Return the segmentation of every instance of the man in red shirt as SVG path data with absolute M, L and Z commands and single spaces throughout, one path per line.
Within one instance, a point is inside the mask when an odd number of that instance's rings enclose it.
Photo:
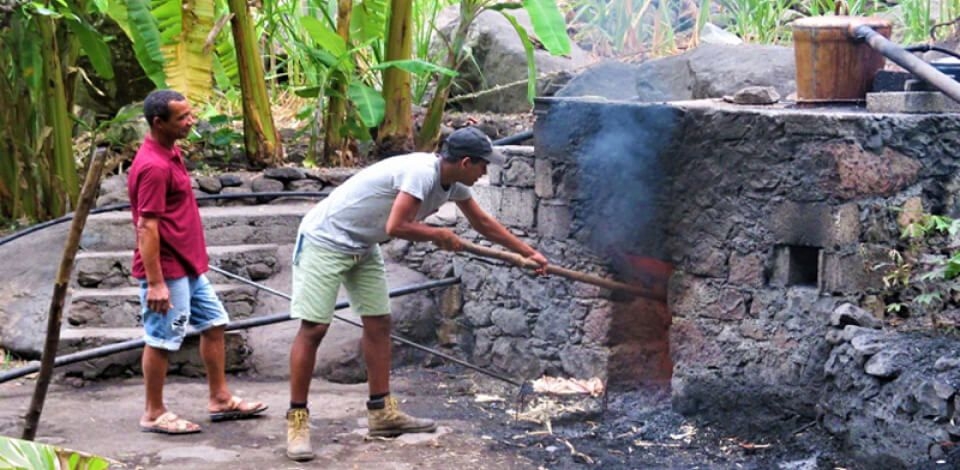
M 208 264 L 203 228 L 191 181 L 176 141 L 187 136 L 195 121 L 191 107 L 183 95 L 171 90 L 158 90 L 149 94 L 144 103 L 144 115 L 151 127 L 129 170 L 128 191 L 137 239 L 132 271 L 133 276 L 140 280 L 141 313 L 145 331 L 142 364 L 146 393 L 145 410 L 140 420 L 141 431 L 169 434 L 199 433 L 201 426 L 180 417 L 165 408 L 163 397 L 163 388 L 168 366 L 168 353 L 179 349 L 189 325 L 201 332 L 200 353 L 206 368 L 209 388 L 208 412 L 212 421 L 253 417 L 266 410 L 268 406 L 259 402 L 247 402 L 233 395 L 226 385 L 224 327 L 229 321 L 228 315 L 205 275 Z

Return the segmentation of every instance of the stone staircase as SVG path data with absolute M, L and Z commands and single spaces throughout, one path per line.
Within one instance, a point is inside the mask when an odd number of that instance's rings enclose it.
M 77 256 L 68 304 L 65 309 L 59 355 L 142 337 L 138 282 L 130 276 L 135 235 L 128 210 L 90 216 L 81 243 L 83 249 Z M 300 219 L 312 206 L 311 202 L 257 206 L 201 207 L 201 212 L 211 265 L 255 281 L 265 281 L 289 262 L 277 256 L 280 245 L 293 244 Z M 207 274 L 232 320 L 250 317 L 256 310 L 260 294 L 255 288 L 211 271 Z M 64 369 L 68 375 L 78 375 L 88 379 L 111 376 L 136 375 L 140 374 L 140 349 L 69 365 Z M 204 374 L 198 350 L 199 338 L 189 338 L 179 351 L 170 355 L 170 373 L 191 376 Z M 251 352 L 244 331 L 227 332 L 227 370 L 232 372 L 248 369 L 247 359 Z

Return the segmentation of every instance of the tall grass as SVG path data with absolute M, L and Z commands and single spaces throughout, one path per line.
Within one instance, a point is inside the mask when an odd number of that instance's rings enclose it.
M 946 24 L 960 17 L 960 2 L 953 0 L 941 0 L 937 9 L 931 0 L 901 0 L 897 6 L 880 0 L 569 0 L 563 4 L 576 39 L 597 55 L 606 56 L 661 55 L 696 45 L 700 40 L 698 32 L 708 22 L 720 25 L 748 43 L 773 44 L 789 44 L 792 39 L 791 21 L 801 17 L 831 15 L 880 16 L 894 20 L 895 40 L 905 44 L 931 41 L 931 28 L 938 24 Z M 938 38 L 960 33 L 957 24 L 942 25 L 937 32 Z

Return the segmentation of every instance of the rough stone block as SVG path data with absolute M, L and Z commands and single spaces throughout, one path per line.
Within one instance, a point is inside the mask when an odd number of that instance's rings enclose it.
M 866 100 L 867 110 L 871 112 L 886 113 L 955 113 L 960 112 L 960 104 L 951 99 L 941 92 L 923 91 L 901 91 L 899 92 L 888 92 L 866 93 Z
M 541 158 L 536 158 L 534 162 L 535 183 L 534 181 L 535 193 L 538 197 L 545 198 L 553 198 L 555 195 L 555 191 L 553 175 L 553 165 L 551 161 Z
M 881 246 L 862 246 L 858 252 L 849 253 L 823 253 L 822 262 L 820 289 L 829 294 L 853 294 L 872 289 L 880 289 L 883 285 L 883 272 L 879 270 L 873 270 L 872 267 L 888 261 L 887 249 Z
M 836 247 L 854 244 L 859 242 L 860 238 L 860 233 L 859 206 L 855 203 L 850 203 L 839 206 L 835 209 L 832 215 L 832 221 L 828 244 Z
M 854 325 L 878 329 L 882 328 L 883 324 L 881 320 L 875 317 L 870 312 L 850 303 L 845 303 L 836 308 L 831 316 L 830 321 L 831 326 L 842 327 L 848 325 Z
M 787 245 L 797 245 L 815 247 L 825 247 L 829 240 L 830 228 L 833 224 L 830 205 L 819 203 L 799 203 L 791 201 L 785 201 L 777 206 L 772 212 L 770 222 L 770 230 L 774 235 L 776 244 Z
M 535 180 L 534 159 L 527 157 L 512 157 L 506 162 L 505 166 L 502 170 L 501 179 L 502 184 L 506 186 L 525 188 L 531 188 L 535 187 Z
M 507 187 L 474 186 L 474 193 L 479 204 L 504 225 L 522 228 L 533 228 L 535 223 L 536 203 L 536 198 L 533 191 Z
M 734 252 L 729 256 L 729 268 L 728 281 L 732 284 L 753 287 L 762 287 L 765 281 L 764 268 L 764 257 L 756 253 L 752 253 L 744 255 Z
M 541 200 L 537 212 L 537 232 L 544 237 L 554 239 L 566 239 L 570 235 L 572 219 L 572 214 L 569 206 L 565 202 L 550 200 Z

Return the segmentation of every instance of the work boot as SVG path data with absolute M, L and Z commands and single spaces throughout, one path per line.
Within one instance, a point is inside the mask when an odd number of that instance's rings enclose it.
M 399 410 L 397 400 L 389 395 L 381 399 L 367 401 L 368 417 L 368 436 L 394 437 L 406 433 L 434 432 L 437 424 L 432 420 L 413 417 Z
M 287 446 L 286 455 L 291 459 L 295 461 L 307 461 L 315 458 L 310 441 L 309 416 L 309 411 L 304 408 L 289 409 L 286 415 L 287 423 Z

